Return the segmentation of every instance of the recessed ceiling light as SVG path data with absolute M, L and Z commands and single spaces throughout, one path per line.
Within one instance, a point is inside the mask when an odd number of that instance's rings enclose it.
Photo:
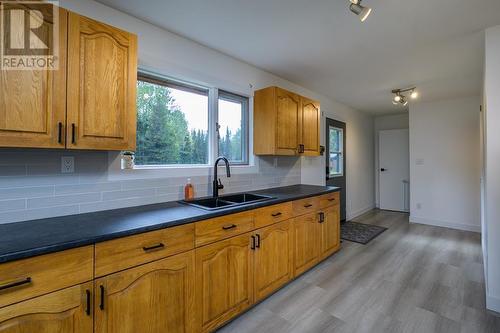
M 372 10 L 370 7 L 366 7 L 362 5 L 361 4 L 361 0 L 350 0 L 351 4 L 349 8 L 350 8 L 350 11 L 359 16 L 359 19 L 363 22 L 367 19 L 370 14 Z

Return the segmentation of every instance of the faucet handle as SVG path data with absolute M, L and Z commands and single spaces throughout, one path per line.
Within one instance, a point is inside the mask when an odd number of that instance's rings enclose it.
M 217 188 L 219 189 L 223 189 L 224 187 L 224 185 L 222 183 L 220 177 L 218 180 Z

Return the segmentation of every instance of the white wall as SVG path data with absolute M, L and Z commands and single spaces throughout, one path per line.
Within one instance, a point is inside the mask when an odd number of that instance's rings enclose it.
M 480 154 L 479 149 L 480 127 L 480 118 L 479 107 L 481 103 L 479 96 L 442 101 L 411 104 L 409 113 L 410 147 L 410 221 L 414 222 L 480 232 Z
M 187 176 L 168 170 L 147 179 L 138 179 L 144 176 L 133 172 L 117 179 L 109 172 L 111 163 L 107 153 L 40 150 L 0 150 L 0 223 L 4 223 L 115 208 L 175 200 L 182 196 L 181 190 Z M 319 100 L 324 110 L 334 110 L 340 113 L 353 129 L 364 128 L 373 121 L 371 117 L 260 69 L 130 16 L 90 0 L 61 0 L 60 6 L 138 34 L 139 40 L 139 66 L 165 75 L 252 96 L 253 90 L 272 85 L 277 85 Z M 266 187 L 288 185 L 302 182 L 309 183 L 309 177 L 301 169 L 301 158 L 275 158 L 255 158 L 259 174 L 247 174 L 235 172 L 231 180 L 225 180 L 226 188 L 231 191 L 240 191 Z M 360 186 L 354 182 L 350 200 L 353 207 L 362 207 L 370 199 L 371 187 L 374 180 L 366 175 L 363 168 L 356 165 L 351 172 L 354 179 L 364 179 L 368 185 Z M 75 156 L 75 174 L 60 174 L 60 155 Z M 209 169 L 193 178 L 199 195 L 207 194 L 209 187 L 208 179 Z M 367 135 L 361 130 L 353 130 L 353 135 L 358 132 L 360 139 L 353 137 L 352 142 L 365 142 L 372 134 Z M 318 164 L 314 169 L 314 175 L 325 174 L 319 157 L 312 162 Z
M 402 129 L 409 129 L 409 114 L 405 112 L 401 114 L 388 115 L 384 116 L 379 116 L 374 119 L 374 151 L 375 159 L 374 157 L 375 167 L 374 173 L 375 185 L 375 203 L 376 207 L 379 207 L 379 131 L 385 130 Z
M 483 242 L 486 284 L 486 302 L 489 309 L 500 312 L 500 129 L 500 25 L 486 30 L 485 45 L 486 49 L 485 56 L 485 72 L 484 99 L 485 103 L 484 128 L 484 137 L 485 141 L 484 152 L 484 195 Z

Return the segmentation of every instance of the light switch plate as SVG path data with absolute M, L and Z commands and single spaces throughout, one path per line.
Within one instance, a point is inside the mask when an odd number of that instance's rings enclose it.
M 72 156 L 63 156 L 61 159 L 61 173 L 74 173 L 74 157 Z

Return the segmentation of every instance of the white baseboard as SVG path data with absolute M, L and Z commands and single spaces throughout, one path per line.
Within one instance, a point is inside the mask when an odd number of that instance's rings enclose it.
M 423 218 L 421 217 L 417 217 L 410 215 L 409 221 L 412 223 L 422 224 L 441 227 L 449 228 L 466 231 L 470 231 L 480 233 L 481 231 L 481 225 L 461 224 L 443 220 Z
M 487 309 L 493 311 L 497 313 L 500 313 L 500 299 L 487 295 L 486 296 L 486 305 Z
M 366 213 L 375 208 L 375 204 L 373 204 L 361 209 L 354 212 L 347 212 L 346 216 L 346 220 L 351 220 Z

